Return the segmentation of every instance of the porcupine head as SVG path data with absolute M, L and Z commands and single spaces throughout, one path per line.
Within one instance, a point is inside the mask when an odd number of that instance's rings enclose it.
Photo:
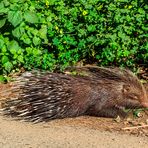
M 94 72 L 96 79 L 98 76 L 101 81 L 100 82 L 101 87 L 102 85 L 102 89 L 98 88 L 101 90 L 99 96 L 100 94 L 100 98 L 97 103 L 88 110 L 88 114 L 91 115 L 103 116 L 110 117 L 115 117 L 118 115 L 124 116 L 124 118 L 127 114 L 122 110 L 127 109 L 144 108 L 148 108 L 148 98 L 146 90 L 142 84 L 139 80 L 131 71 L 127 70 L 122 70 L 118 68 L 108 69 L 101 70 L 97 68 L 92 68 L 88 67 L 90 73 L 91 71 L 94 78 Z

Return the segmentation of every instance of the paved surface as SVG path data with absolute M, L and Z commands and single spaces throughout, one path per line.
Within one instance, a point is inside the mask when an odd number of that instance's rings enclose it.
M 116 133 L 102 132 L 98 130 L 91 129 L 83 127 L 73 127 L 62 125 L 63 126 L 58 126 L 53 124 L 49 125 L 48 123 L 36 124 L 26 123 L 18 121 L 12 121 L 8 119 L 4 119 L 0 116 L 0 148 L 141 148 L 148 148 L 148 137 L 137 137 L 128 135 L 124 135 Z

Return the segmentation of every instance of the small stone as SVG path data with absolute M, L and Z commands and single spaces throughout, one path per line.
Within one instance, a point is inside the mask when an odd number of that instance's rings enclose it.
M 121 120 L 120 116 L 116 116 L 118 117 L 114 119 L 117 123 L 121 122 Z

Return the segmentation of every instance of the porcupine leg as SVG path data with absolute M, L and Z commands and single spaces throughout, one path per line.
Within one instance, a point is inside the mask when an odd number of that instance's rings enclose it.
M 122 110 L 118 108 L 111 108 L 107 109 L 104 109 L 98 112 L 98 116 L 102 116 L 115 118 L 115 117 L 119 116 L 125 118 L 127 115 L 127 113 L 126 113 Z
M 127 115 L 127 113 L 126 113 L 121 109 L 114 107 L 110 108 L 107 108 L 99 110 L 95 109 L 97 108 L 92 108 L 88 110 L 86 114 L 92 116 L 105 117 L 109 117 L 114 118 L 118 116 L 125 118 Z

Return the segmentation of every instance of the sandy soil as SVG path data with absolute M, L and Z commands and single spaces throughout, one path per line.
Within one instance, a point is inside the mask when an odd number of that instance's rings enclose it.
M 141 136 L 139 137 L 132 135 L 123 134 L 115 132 L 101 131 L 97 129 L 94 129 L 79 125 L 71 126 L 68 124 L 68 120 L 74 121 L 72 122 L 75 123 L 75 119 L 66 119 L 59 121 L 57 120 L 47 123 L 34 124 L 16 121 L 11 121 L 10 119 L 6 118 L 0 117 L 0 147 L 3 148 L 112 148 L 110 147 L 119 148 L 147 148 L 148 146 L 148 137 L 144 136 L 144 137 Z M 82 117 L 81 117 L 77 120 L 88 120 Z M 63 122 L 64 124 L 59 124 Z

